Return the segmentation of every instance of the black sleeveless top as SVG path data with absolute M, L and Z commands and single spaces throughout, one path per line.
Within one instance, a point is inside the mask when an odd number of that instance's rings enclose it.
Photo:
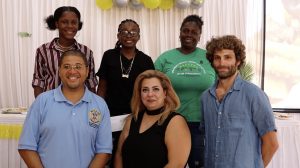
M 138 120 L 136 121 L 132 118 L 130 127 L 129 134 L 126 140 L 124 141 L 122 149 L 122 153 L 123 167 L 126 168 L 163 168 L 167 164 L 168 160 L 168 153 L 167 148 L 165 142 L 165 132 L 168 125 L 171 119 L 175 116 L 180 114 L 173 112 L 169 115 L 162 125 L 158 125 L 157 122 L 148 129 L 143 132 L 144 133 L 139 133 L 139 130 L 143 116 L 143 111 L 138 116 Z

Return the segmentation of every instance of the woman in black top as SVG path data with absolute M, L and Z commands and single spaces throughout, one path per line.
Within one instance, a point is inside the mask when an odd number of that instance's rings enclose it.
M 150 69 L 154 69 L 154 65 L 152 59 L 147 55 L 140 51 L 136 48 L 136 44 L 140 38 L 140 29 L 138 24 L 134 20 L 126 19 L 119 24 L 117 36 L 118 40 L 114 49 L 107 50 L 103 55 L 100 67 L 96 74 L 99 78 L 99 83 L 97 93 L 100 96 L 104 98 L 107 104 L 110 111 L 111 116 L 116 116 L 131 113 L 130 104 L 130 100 L 132 96 L 133 88 L 135 80 L 138 75 L 146 70 Z M 119 136 L 121 132 L 113 132 L 113 149 L 112 158 L 114 157 L 115 149 L 116 151 Z
M 178 97 L 173 89 L 169 79 L 161 72 L 153 70 L 147 70 L 138 76 L 135 82 L 133 96 L 131 102 L 132 114 L 127 119 L 119 140 L 118 147 L 115 158 L 115 168 L 183 168 L 186 164 L 191 147 L 191 139 L 189 129 L 185 119 L 179 114 L 174 111 L 179 107 L 180 103 Z
M 150 69 L 154 69 L 154 65 L 152 59 L 147 55 L 140 51 L 136 48 L 136 44 L 140 38 L 140 29 L 138 24 L 134 20 L 126 19 L 120 23 L 117 36 L 118 40 L 114 49 L 111 49 L 104 52 L 99 70 L 96 74 L 99 78 L 99 83 L 97 93 L 99 95 L 105 99 L 108 105 L 112 117 L 113 116 L 127 114 L 131 113 L 130 104 L 130 100 L 132 96 L 133 88 L 135 80 L 138 75 L 146 70 Z

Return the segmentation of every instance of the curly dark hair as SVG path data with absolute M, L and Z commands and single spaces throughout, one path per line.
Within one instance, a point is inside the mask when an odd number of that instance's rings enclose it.
M 69 12 L 73 12 L 77 15 L 79 22 L 78 30 L 81 30 L 83 23 L 80 19 L 81 17 L 81 15 L 77 8 L 70 6 L 63 6 L 58 8 L 57 8 L 54 13 L 54 15 L 51 15 L 46 18 L 45 21 L 46 22 L 48 26 L 47 28 L 50 30 L 55 30 L 56 28 L 55 22 L 57 22 L 61 16 L 62 16 L 64 12 L 69 11 Z
M 226 36 L 218 37 L 214 37 L 209 41 L 207 42 L 206 46 L 207 54 L 206 52 L 206 57 L 213 66 L 213 57 L 215 52 L 220 50 L 225 49 L 233 50 L 237 61 L 240 61 L 240 65 L 238 67 L 239 70 L 245 63 L 246 55 L 245 51 L 245 47 L 241 40 L 236 37 L 237 36 L 231 35 L 224 35 Z

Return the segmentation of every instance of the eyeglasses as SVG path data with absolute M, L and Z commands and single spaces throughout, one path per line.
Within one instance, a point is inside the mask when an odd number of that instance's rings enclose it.
M 62 67 L 63 69 L 68 71 L 73 69 L 78 71 L 83 70 L 81 69 L 85 66 L 81 64 L 69 65 L 71 64 L 64 64 Z
M 135 31 L 131 31 L 123 30 L 118 32 L 120 33 L 120 35 L 124 37 L 126 37 L 130 35 L 130 36 L 135 37 L 140 34 L 138 33 L 140 32 Z

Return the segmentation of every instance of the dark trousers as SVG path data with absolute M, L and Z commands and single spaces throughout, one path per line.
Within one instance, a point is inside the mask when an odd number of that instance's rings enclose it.
M 200 127 L 200 122 L 188 122 L 188 124 L 191 134 L 192 143 L 191 150 L 188 161 L 189 168 L 199 168 L 204 167 L 204 132 Z
M 112 132 L 113 147 L 111 159 L 109 162 L 109 166 L 110 168 L 114 168 L 114 160 L 116 152 L 119 139 L 121 132 L 122 131 L 118 131 L 116 132 Z

